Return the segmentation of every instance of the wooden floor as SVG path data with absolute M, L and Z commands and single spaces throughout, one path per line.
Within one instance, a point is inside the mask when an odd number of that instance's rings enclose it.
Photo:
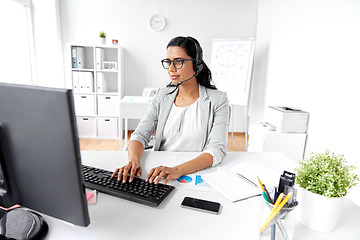
M 80 150 L 89 150 L 108 151 L 115 150 L 115 151 L 120 149 L 119 142 L 119 140 L 107 140 L 87 139 L 80 139 Z M 245 151 L 245 140 L 244 133 L 241 133 L 237 132 L 233 134 L 233 138 L 229 132 L 228 141 L 228 151 Z M 129 137 L 130 135 L 132 131 L 129 131 Z

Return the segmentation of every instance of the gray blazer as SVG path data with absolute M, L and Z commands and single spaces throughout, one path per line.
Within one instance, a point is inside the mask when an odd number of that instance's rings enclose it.
M 226 156 L 230 109 L 226 93 L 199 85 L 199 103 L 201 119 L 201 124 L 206 137 L 203 141 L 202 151 L 209 151 L 213 156 L 213 166 L 221 162 L 222 159 Z M 163 131 L 173 103 L 177 94 L 178 90 L 171 94 L 167 94 L 173 90 L 173 88 L 168 87 L 159 89 L 157 94 L 153 100 L 150 107 L 145 115 L 140 122 L 138 126 L 131 136 L 130 141 L 136 140 L 142 143 L 145 147 L 150 140 L 151 135 L 155 132 L 155 137 L 154 150 L 158 152 L 163 136 Z

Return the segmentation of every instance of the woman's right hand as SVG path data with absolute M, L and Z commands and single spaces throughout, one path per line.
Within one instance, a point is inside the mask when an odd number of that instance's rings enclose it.
M 127 180 L 128 176 L 128 174 L 130 174 L 129 178 L 129 182 L 132 182 L 135 176 L 140 177 L 142 173 L 142 169 L 139 162 L 133 161 L 129 161 L 128 164 L 120 168 L 117 168 L 114 172 L 112 176 L 113 177 L 114 177 L 118 174 L 117 180 L 120 181 L 123 179 L 122 181 L 124 184 Z

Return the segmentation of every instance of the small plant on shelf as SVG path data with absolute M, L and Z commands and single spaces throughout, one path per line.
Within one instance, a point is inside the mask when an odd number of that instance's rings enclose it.
M 106 33 L 104 32 L 100 32 L 100 38 L 106 38 Z

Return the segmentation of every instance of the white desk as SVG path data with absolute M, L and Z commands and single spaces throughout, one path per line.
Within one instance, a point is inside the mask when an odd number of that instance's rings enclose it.
M 150 105 L 153 98 L 152 97 L 132 96 L 126 96 L 121 99 L 120 104 L 120 121 L 119 125 L 120 131 L 120 149 L 122 149 L 123 130 L 124 130 L 125 134 L 125 146 L 128 141 L 128 119 L 140 119 L 144 116 L 148 109 Z M 125 129 L 123 129 L 122 122 L 122 119 L 126 120 L 125 121 Z
M 237 239 L 257 239 L 258 211 L 261 198 L 257 197 L 233 203 L 230 202 L 217 192 L 207 192 L 175 189 L 161 204 L 158 208 L 150 207 L 103 194 L 98 194 L 98 202 L 94 205 L 89 205 L 91 224 L 87 227 L 74 226 L 51 217 L 45 216 L 50 228 L 47 238 L 52 240 L 75 239 L 130 239 L 134 240 L 153 239 L 224 239 L 228 240 Z M 321 233 L 310 230 L 297 222 L 295 230 L 295 239 L 325 239 L 330 240 L 347 239 L 360 239 L 360 207 L 346 199 L 340 222 L 335 232 L 329 233 Z M 111 170 L 123 165 L 127 160 L 127 152 L 119 151 L 113 152 L 87 151 L 82 153 L 82 163 Z M 294 164 L 280 153 L 262 153 L 230 152 L 222 164 L 226 165 L 234 161 L 244 161 L 255 160 L 275 167 L 284 166 L 290 167 Z M 197 153 L 174 153 L 145 151 L 142 162 L 145 177 L 151 167 L 167 163 L 171 164 L 177 159 L 190 159 Z M 219 202 L 222 206 L 220 214 L 216 215 L 185 209 L 180 207 L 181 202 L 185 196 L 190 196 Z

